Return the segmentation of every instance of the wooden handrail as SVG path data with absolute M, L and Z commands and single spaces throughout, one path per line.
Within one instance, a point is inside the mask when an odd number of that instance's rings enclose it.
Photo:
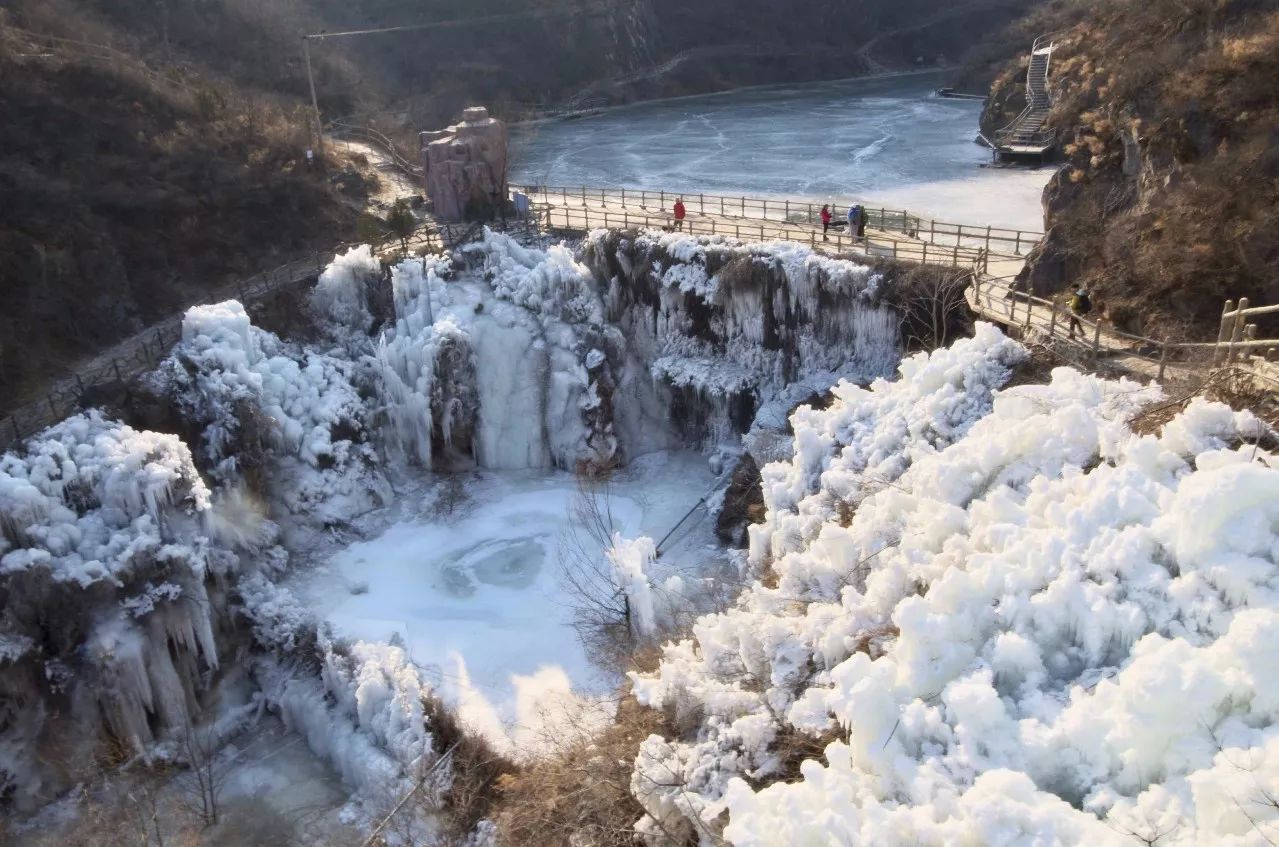
M 808 225 L 817 225 L 820 203 L 788 197 L 754 197 L 670 192 L 664 190 L 576 186 L 512 185 L 512 189 L 534 196 L 540 195 L 567 205 L 574 203 L 583 207 L 595 202 L 604 207 L 612 200 L 619 204 L 648 209 L 655 200 L 659 210 L 668 210 L 678 196 L 685 196 L 689 214 L 713 214 L 723 217 L 739 217 L 745 220 L 794 221 L 797 215 Z M 881 230 L 913 233 L 916 239 L 934 244 L 957 245 L 963 240 L 983 244 L 990 255 L 1020 258 L 1044 237 L 1042 232 L 1001 227 L 943 222 L 917 216 L 908 211 L 874 207 L 862 203 L 872 227 L 877 219 Z M 991 248 L 992 244 L 1012 245 L 1014 250 L 1005 252 Z M 854 201 L 840 200 L 835 206 L 845 206 Z

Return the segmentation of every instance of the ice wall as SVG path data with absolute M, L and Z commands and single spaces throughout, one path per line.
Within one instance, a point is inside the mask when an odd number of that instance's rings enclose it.
M 689 640 L 667 646 L 658 671 L 634 679 L 640 702 L 670 710 L 690 730 L 676 740 L 653 736 L 642 745 L 631 788 L 648 813 L 640 829 L 654 845 L 685 835 L 704 844 L 848 843 L 869 844 L 1264 844 L 1279 818 L 1273 803 L 1279 711 L 1274 671 L 1279 632 L 1279 460 L 1263 447 L 1274 438 L 1252 415 L 1198 400 L 1156 434 L 1134 432 L 1129 422 L 1160 390 L 1056 369 L 1050 383 L 998 390 L 1026 352 L 987 324 L 973 338 L 902 362 L 899 381 L 836 386 L 833 406 L 794 414 L 794 457 L 762 469 L 767 520 L 751 529 L 750 566 L 757 580 L 731 610 L 699 619 Z
M 184 317 L 182 339 L 151 380 L 177 406 L 186 422 L 199 428 L 199 450 L 214 479 L 229 484 L 242 481 L 246 472 L 271 473 L 276 510 L 321 525 L 340 523 L 389 499 L 389 488 L 380 469 L 381 459 L 370 438 L 370 411 L 358 387 L 358 363 L 346 357 L 287 343 L 253 325 L 243 306 L 234 300 L 214 305 L 193 307 Z M 334 308 L 352 309 L 360 322 L 357 298 L 342 298 L 341 284 L 362 285 L 362 277 L 347 270 L 338 275 L 329 270 L 324 278 L 337 278 L 341 283 L 323 283 L 316 296 Z
M 392 270 L 396 322 L 376 339 L 375 361 L 389 442 L 397 453 L 431 469 L 442 457 L 454 466 L 468 459 L 481 467 L 501 469 L 553 467 L 573 468 L 582 463 L 608 463 L 616 450 L 610 417 L 600 415 L 601 393 L 610 382 L 608 361 L 594 344 L 609 333 L 589 275 L 563 246 L 542 250 L 525 247 L 508 237 L 488 232 L 484 240 L 457 257 L 457 263 L 436 258 L 406 260 Z
M 804 393 L 822 392 L 840 376 L 862 381 L 891 372 L 901 355 L 900 314 L 881 298 L 882 275 L 866 265 L 827 258 L 802 245 L 784 242 L 746 244 L 730 238 L 651 232 L 627 233 L 597 231 L 588 236 L 582 259 L 591 269 L 603 294 L 606 318 L 624 332 L 630 348 L 654 376 L 683 438 L 712 444 L 747 432 L 758 411 L 799 383 L 807 387 Z
M 176 436 L 135 430 L 91 412 L 68 419 L 26 443 L 22 449 L 0 455 L 0 713 L 0 795 L 25 808 L 45 799 L 90 764 L 99 744 L 108 734 L 126 749 L 141 754 L 160 732 L 188 725 L 200 711 L 199 696 L 220 659 L 214 631 L 225 610 L 215 584 L 236 569 L 238 561 L 210 530 L 211 492 L 198 473 L 186 445 Z

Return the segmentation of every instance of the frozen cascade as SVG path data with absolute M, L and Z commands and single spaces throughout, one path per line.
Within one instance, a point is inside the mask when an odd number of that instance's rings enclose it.
M 843 374 L 865 379 L 889 372 L 900 356 L 900 315 L 880 294 L 883 278 L 866 265 L 825 258 L 797 244 L 744 245 L 730 240 L 652 233 L 629 240 L 602 231 L 589 236 L 581 262 L 562 244 L 542 250 L 489 231 L 453 259 L 406 260 L 391 270 L 395 323 L 377 339 L 374 357 L 380 377 L 388 443 L 398 452 L 427 467 L 445 450 L 487 468 L 575 467 L 580 462 L 608 462 L 618 451 L 631 455 L 685 443 L 709 445 L 746 433 L 758 408 L 801 379 L 823 390 Z M 357 295 L 328 292 L 325 300 L 358 302 Z M 333 275 L 332 281 L 360 286 L 359 275 Z
M 25 645 L 0 661 L 0 688 L 23 715 L 10 723 L 0 748 L 0 779 L 21 807 L 37 802 L 45 789 L 57 787 L 67 763 L 45 761 L 37 752 L 54 738 L 91 748 L 106 730 L 140 754 L 161 730 L 183 727 L 198 711 L 196 695 L 205 687 L 204 673 L 219 666 L 213 619 L 218 614 L 207 591 L 207 577 L 232 565 L 231 560 L 214 552 L 207 534 L 212 500 L 186 446 L 175 436 L 134 430 L 92 412 L 68 419 L 28 442 L 22 451 L 0 455 L 0 593 L 7 599 L 0 621 L 0 636 L 5 643 Z M 51 608 L 60 609 L 54 624 L 46 615 Z
M 258 646 L 268 651 L 255 675 L 268 701 L 358 788 L 403 779 L 430 747 L 420 708 L 425 689 L 407 657 L 389 646 L 331 642 L 273 580 L 287 565 L 280 538 L 342 524 L 391 498 L 382 463 L 397 456 L 430 468 L 469 462 L 490 468 L 573 468 L 686 444 L 737 439 L 765 403 L 832 382 L 836 369 L 860 378 L 888 371 L 900 348 L 894 314 L 876 295 L 877 276 L 866 267 L 822 259 L 795 245 L 746 245 L 646 232 L 604 254 L 605 234 L 593 233 L 580 257 L 563 245 L 541 249 L 490 233 L 454 256 L 403 261 L 387 275 L 367 247 L 336 257 L 311 294 L 311 310 L 324 321 L 324 346 L 288 342 L 256 326 L 238 301 L 195 307 L 185 316 L 181 341 L 145 385 L 193 439 L 190 449 L 176 436 L 137 430 L 93 412 L 73 417 L 0 458 L 0 590 L 9 601 L 0 617 L 0 676 L 6 731 L 0 739 L 0 790 L 26 808 L 76 778 L 38 755 L 57 736 L 88 750 L 108 733 L 140 753 L 200 716 L 201 700 L 231 636 L 231 615 L 242 613 Z M 682 586 L 662 583 L 643 607 L 642 626 L 667 615 Z M 623 567 L 638 598 L 644 593 L 642 550 L 634 542 Z M 44 626 L 41 609 L 68 609 L 53 631 Z M 318 648 L 322 673 L 295 659 Z

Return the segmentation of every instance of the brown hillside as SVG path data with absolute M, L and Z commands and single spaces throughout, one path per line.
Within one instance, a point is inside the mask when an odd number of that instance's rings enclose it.
M 1249 296 L 1254 304 L 1279 302 L 1279 28 L 1279 4 L 1273 0 L 1073 0 L 1048 4 L 1004 35 L 1022 41 L 1021 55 L 997 77 L 984 121 L 986 130 L 998 127 L 1021 108 L 1025 53 L 1034 34 L 1065 30 L 1064 42 L 1054 55 L 1051 75 L 1056 101 L 1051 121 L 1061 140 L 1066 165 L 1044 192 L 1048 239 L 1033 264 L 1032 279 L 1037 289 L 1048 292 L 1079 283 L 1091 288 L 1120 326 L 1149 334 L 1203 337 L 1215 331 L 1223 299 Z

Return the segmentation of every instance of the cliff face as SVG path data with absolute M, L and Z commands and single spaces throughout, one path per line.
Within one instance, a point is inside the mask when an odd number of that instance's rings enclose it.
M 982 127 L 991 130 L 1005 123 L 1023 104 L 1024 67 L 1031 34 L 1063 30 L 1050 72 L 1056 100 L 1050 123 L 1058 132 L 1065 164 L 1044 192 L 1047 240 L 1032 259 L 1031 282 L 1042 294 L 1080 283 L 1090 288 L 1118 326 L 1147 334 L 1202 337 L 1214 331 L 1223 300 L 1247 295 L 1255 303 L 1279 302 L 1279 90 L 1279 5 L 1271 0 L 1091 1 L 1047 6 L 1016 28 L 1025 39 L 1021 55 L 1007 64 L 994 83 Z

